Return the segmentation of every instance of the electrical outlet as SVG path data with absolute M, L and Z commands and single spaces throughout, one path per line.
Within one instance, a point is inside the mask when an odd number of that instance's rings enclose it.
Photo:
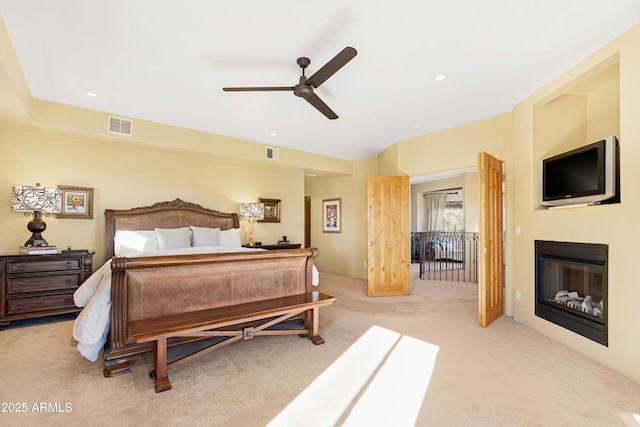
M 364 268 L 367 268 L 367 261 L 364 261 L 363 264 Z
M 520 290 L 516 290 L 516 295 L 515 293 L 516 300 L 520 300 L 521 299 L 521 295 Z

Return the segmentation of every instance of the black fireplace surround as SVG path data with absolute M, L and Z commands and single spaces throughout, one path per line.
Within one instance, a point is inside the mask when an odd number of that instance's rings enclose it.
M 607 319 L 608 259 L 608 245 L 602 244 L 545 241 L 535 240 L 535 278 L 536 288 L 535 315 L 572 331 L 608 347 Z

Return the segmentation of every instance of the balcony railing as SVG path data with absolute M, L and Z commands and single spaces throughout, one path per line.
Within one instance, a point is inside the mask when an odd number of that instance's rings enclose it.
M 439 280 L 473 282 L 478 283 L 478 233 L 470 232 L 418 232 L 419 248 L 420 278 L 424 280 Z

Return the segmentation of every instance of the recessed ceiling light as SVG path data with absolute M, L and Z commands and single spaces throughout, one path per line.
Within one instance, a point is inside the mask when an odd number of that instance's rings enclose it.
M 271 131 L 270 136 L 275 137 L 277 136 L 277 133 L 276 132 L 272 132 Z
M 422 127 L 421 125 L 417 124 L 416 123 L 413 127 L 415 128 L 413 129 L 421 129 Z
M 315 177 L 316 175 L 317 174 L 308 173 L 304 173 L 304 176 L 307 177 Z
M 445 79 L 447 77 L 443 74 L 439 74 L 435 76 L 435 80 L 439 80 L 438 81 Z
M 97 94 L 93 92 L 87 91 L 86 94 L 87 96 L 92 97 L 97 97 Z

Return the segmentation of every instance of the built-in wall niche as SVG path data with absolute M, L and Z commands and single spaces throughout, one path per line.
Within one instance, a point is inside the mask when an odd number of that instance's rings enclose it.
M 544 98 L 533 107 L 532 156 L 532 172 L 538 174 L 538 163 L 540 159 L 548 158 L 614 135 L 620 136 L 620 89 L 619 58 L 616 54 L 587 71 Z M 538 206 L 538 188 L 531 194 L 532 206 Z M 539 180 L 534 176 L 534 182 L 538 185 Z

